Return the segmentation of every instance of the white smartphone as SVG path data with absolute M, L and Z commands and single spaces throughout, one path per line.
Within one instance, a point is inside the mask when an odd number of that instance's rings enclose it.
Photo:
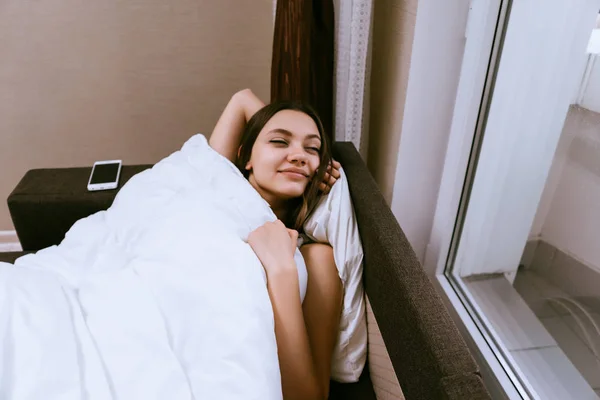
M 98 161 L 94 163 L 90 176 L 87 187 L 89 191 L 93 191 L 114 189 L 118 187 L 118 184 L 121 170 L 122 162 L 121 160 L 108 160 L 106 161 Z

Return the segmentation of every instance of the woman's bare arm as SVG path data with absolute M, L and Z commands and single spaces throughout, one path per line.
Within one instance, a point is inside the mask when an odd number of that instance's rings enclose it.
M 299 291 L 297 268 L 293 256 L 296 249 L 298 232 L 287 229 L 281 221 L 266 223 L 249 234 L 248 242 L 260 260 L 267 274 L 267 287 L 273 310 L 275 322 L 275 331 L 284 399 L 289 400 L 325 400 L 328 395 L 332 352 L 338 335 L 342 300 L 342 287 L 335 264 L 331 247 L 323 244 L 314 244 L 303 246 L 301 250 L 305 258 L 308 274 L 308 285 L 303 307 Z
M 302 304 L 298 291 L 297 274 L 268 278 L 269 292 L 275 315 L 275 326 L 282 381 L 284 400 L 307 399 L 326 399 L 329 391 L 332 352 L 338 336 L 342 302 L 342 286 L 333 257 L 332 247 L 324 244 L 311 244 L 303 246 L 301 250 L 306 262 L 308 274 L 308 282 L 306 296 Z
M 264 107 L 264 103 L 249 89 L 245 89 L 234 94 L 220 117 L 209 139 L 209 145 L 219 153 L 234 163 L 236 158 L 242 135 L 246 123 L 258 110 Z
M 300 248 L 307 267 L 308 277 L 307 292 L 302 306 L 304 319 L 316 372 L 323 398 L 326 399 L 329 393 L 329 387 L 331 376 L 331 362 L 333 350 L 338 338 L 342 306 L 343 288 L 334 259 L 332 247 L 326 244 L 315 243 L 305 245 Z
M 268 292 L 273 309 L 275 321 L 275 329 L 283 395 L 284 400 L 326 400 L 315 366 L 303 314 L 296 269 L 294 264 L 285 272 L 271 275 L 267 279 Z

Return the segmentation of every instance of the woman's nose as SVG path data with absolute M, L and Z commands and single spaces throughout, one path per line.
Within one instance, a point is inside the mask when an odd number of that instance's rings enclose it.
M 291 148 L 290 147 L 290 151 L 288 154 L 288 160 L 291 162 L 297 162 L 302 164 L 306 163 L 307 158 L 305 153 L 303 149 Z

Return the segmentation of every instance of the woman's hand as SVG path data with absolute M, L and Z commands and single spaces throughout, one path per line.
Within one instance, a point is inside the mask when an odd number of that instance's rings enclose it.
M 320 184 L 319 188 L 324 194 L 328 194 L 334 184 L 341 175 L 340 172 L 341 164 L 333 159 L 331 163 L 328 167 L 322 183 Z
M 261 262 L 266 272 L 268 277 L 276 273 L 292 271 L 297 274 L 296 267 L 294 259 L 294 255 L 297 247 L 298 231 L 287 229 L 281 221 L 278 220 L 273 222 L 268 222 L 251 232 L 248 238 L 248 242 L 255 253 Z

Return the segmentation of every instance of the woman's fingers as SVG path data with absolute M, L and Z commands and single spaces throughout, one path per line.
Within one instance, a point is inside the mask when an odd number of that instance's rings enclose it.
M 298 237 L 298 231 L 297 231 L 293 229 L 287 229 L 288 233 L 293 241 L 297 241 Z
M 336 177 L 334 172 L 330 173 L 326 173 L 323 180 L 328 186 L 332 186 L 337 180 L 338 177 L 339 179 L 339 172 L 337 177 Z
M 339 169 L 341 168 L 341 164 L 333 159 L 328 166 L 322 182 L 320 183 L 319 188 L 325 194 L 329 193 L 330 189 L 341 176 Z
M 339 173 L 339 171 L 338 170 L 336 175 L 336 171 L 332 172 L 326 172 L 323 179 L 324 182 L 328 182 L 331 181 L 332 178 L 334 182 L 341 176 Z
M 328 167 L 327 170 L 327 172 L 331 174 L 337 179 L 341 176 L 339 169 L 341 168 L 341 164 L 338 162 L 334 160 L 332 160 L 332 161 Z
M 320 190 L 327 194 L 340 176 L 339 170 L 337 170 L 330 164 L 327 169 L 322 181 L 319 186 Z
M 298 231 L 291 229 L 287 229 L 289 236 L 290 236 L 291 244 L 294 250 L 297 247 L 298 237 L 299 234 Z
M 329 187 L 333 186 L 333 185 L 337 180 L 334 176 L 330 176 L 328 180 L 327 184 Z

